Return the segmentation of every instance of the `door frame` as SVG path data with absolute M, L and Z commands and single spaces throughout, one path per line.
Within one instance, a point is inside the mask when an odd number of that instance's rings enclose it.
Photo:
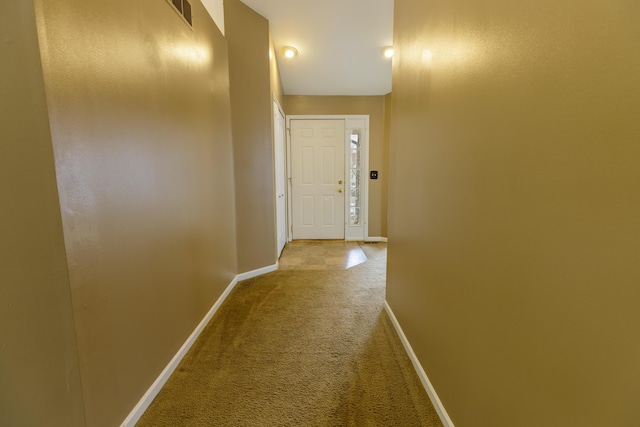
M 293 218 L 293 213 L 291 193 L 292 193 L 291 144 L 291 120 L 345 120 L 344 150 L 345 162 L 345 180 L 349 173 L 348 168 L 350 163 L 349 156 L 350 139 L 351 131 L 356 128 L 348 126 L 350 120 L 360 120 L 364 121 L 363 138 L 363 149 L 362 180 L 364 183 L 364 198 L 361 194 L 361 216 L 363 220 L 362 233 L 356 237 L 351 233 L 348 232 L 348 209 L 349 205 L 346 201 L 347 195 L 345 191 L 345 211 L 344 214 L 345 240 L 368 241 L 369 235 L 368 231 L 369 171 L 369 127 L 370 115 L 286 115 L 286 178 L 287 204 L 288 218 Z M 293 240 L 292 220 L 287 222 L 287 243 Z M 349 187 L 345 184 L 345 189 Z
M 288 200 L 289 196 L 288 183 L 289 182 L 288 161 L 287 157 L 289 152 L 288 146 L 288 123 L 286 117 L 287 117 L 276 96 L 273 93 L 272 98 L 272 106 L 277 107 L 277 112 L 283 117 L 284 121 L 283 138 L 284 136 L 284 170 L 280 171 L 276 170 L 276 161 L 275 156 L 277 156 L 276 149 L 276 143 L 275 138 L 276 134 L 275 125 L 275 117 L 273 117 L 272 126 L 273 153 L 274 179 L 274 199 L 276 239 L 276 259 L 280 259 L 281 251 L 278 244 L 278 236 L 280 232 L 279 228 L 278 213 L 278 200 L 276 175 L 281 172 L 284 174 L 285 188 L 284 192 L 285 202 L 284 222 L 285 226 L 285 245 L 290 241 L 289 236 L 289 218 L 291 218 L 288 209 Z M 276 112 L 274 110 L 272 116 L 275 116 Z

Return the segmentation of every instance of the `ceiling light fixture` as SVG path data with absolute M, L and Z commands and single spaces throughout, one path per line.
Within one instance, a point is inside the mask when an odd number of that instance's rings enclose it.
M 286 46 L 282 48 L 282 52 L 285 57 L 290 58 L 297 56 L 298 52 L 299 51 L 295 48 L 291 46 Z
M 381 52 L 384 57 L 387 58 L 392 58 L 393 56 L 393 48 L 392 46 L 388 46 L 384 48 L 383 48 Z

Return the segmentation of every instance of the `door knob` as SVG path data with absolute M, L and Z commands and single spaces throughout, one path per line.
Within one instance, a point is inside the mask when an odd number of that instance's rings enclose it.
M 337 190 L 339 191 L 337 192 L 342 193 L 343 191 L 343 189 L 341 188 Z
M 341 185 L 343 182 L 342 180 L 339 180 L 338 183 L 339 184 Z

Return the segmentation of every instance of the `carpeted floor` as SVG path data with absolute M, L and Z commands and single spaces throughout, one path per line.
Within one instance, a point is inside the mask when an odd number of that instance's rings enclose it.
M 222 306 L 139 422 L 139 426 L 442 426 L 410 362 L 383 307 L 385 295 L 386 244 L 361 244 L 367 261 L 344 270 L 319 270 L 285 269 L 239 283 Z

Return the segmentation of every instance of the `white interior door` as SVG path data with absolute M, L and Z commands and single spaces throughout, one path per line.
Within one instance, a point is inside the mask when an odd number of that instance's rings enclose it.
M 285 130 L 285 119 L 276 101 L 273 104 L 274 114 L 274 150 L 275 172 L 276 211 L 277 233 L 277 249 L 279 258 L 286 243 L 286 206 L 285 191 L 286 180 L 285 161 L 286 157 Z
M 344 239 L 345 199 L 344 195 L 345 167 L 344 161 L 345 145 L 345 120 L 291 120 L 291 176 L 293 227 L 293 239 Z

